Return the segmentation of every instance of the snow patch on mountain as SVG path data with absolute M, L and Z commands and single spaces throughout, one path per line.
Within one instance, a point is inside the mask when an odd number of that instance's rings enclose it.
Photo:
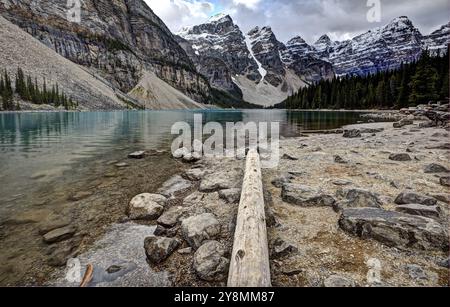
M 267 74 L 267 70 L 263 68 L 263 66 L 261 62 L 256 58 L 252 49 L 252 41 L 248 35 L 245 35 L 245 41 L 248 49 L 252 58 L 254 59 L 258 66 L 258 70 L 262 78 L 259 83 L 261 83 L 264 81 L 265 77 Z

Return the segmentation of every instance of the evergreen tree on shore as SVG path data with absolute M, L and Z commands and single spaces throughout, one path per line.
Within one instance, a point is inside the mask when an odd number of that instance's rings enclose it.
M 449 55 L 448 50 L 444 56 L 431 57 L 428 51 L 424 51 L 419 60 L 408 64 L 403 64 L 396 70 L 380 72 L 366 76 L 347 76 L 340 78 L 335 77 L 331 80 L 323 80 L 313 85 L 301 89 L 289 97 L 282 103 L 276 106 L 277 108 L 298 109 L 317 109 L 321 108 L 340 109 L 368 109 L 381 108 L 390 109 L 394 108 L 398 109 L 421 104 L 426 104 L 431 101 L 443 100 L 449 97 Z

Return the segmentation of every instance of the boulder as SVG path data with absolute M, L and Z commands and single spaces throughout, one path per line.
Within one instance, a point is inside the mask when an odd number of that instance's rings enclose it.
M 219 191 L 219 196 L 220 198 L 225 200 L 227 203 L 232 204 L 239 203 L 241 196 L 241 189 L 237 188 L 235 188 L 231 189 L 223 190 Z
M 356 287 L 355 282 L 355 281 L 349 278 L 343 276 L 337 275 L 333 275 L 329 277 L 324 281 L 324 287 L 329 288 L 349 288 Z
M 362 189 L 358 189 L 354 189 L 341 190 L 337 193 L 346 199 L 342 202 L 336 203 L 334 208 L 338 211 L 344 208 L 362 208 L 366 207 L 377 208 L 382 208 L 383 204 L 378 195 L 370 191 Z
M 450 172 L 447 168 L 439 164 L 433 163 L 426 166 L 425 165 L 424 172 L 429 174 L 436 173 L 446 173 Z
M 157 221 L 159 225 L 170 228 L 174 227 L 179 221 L 180 217 L 186 212 L 186 209 L 180 206 L 175 206 L 173 207 L 172 207 L 166 211 L 159 217 Z
M 163 262 L 179 247 L 180 243 L 177 239 L 164 237 L 147 237 L 144 242 L 144 247 L 147 258 L 151 264 L 159 264 Z
M 143 159 L 145 156 L 145 151 L 135 151 L 137 152 L 130 153 L 128 156 L 128 158 L 133 159 Z
M 205 213 L 200 215 L 194 216 L 183 220 L 181 227 L 183 237 L 193 249 L 198 249 L 204 241 L 208 240 L 212 240 L 216 238 L 220 233 L 221 228 L 220 224 L 212 213 Z
M 71 238 L 75 234 L 77 230 L 76 227 L 72 226 L 66 226 L 61 228 L 55 229 L 43 235 L 43 239 L 45 243 L 50 244 L 60 242 Z
M 396 211 L 406 213 L 408 214 L 422 216 L 430 218 L 439 218 L 441 213 L 439 206 L 426 206 L 418 204 L 409 204 L 405 205 L 400 205 L 396 207 Z
M 188 170 L 184 173 L 183 177 L 191 181 L 198 181 L 202 179 L 206 174 L 206 171 L 202 169 L 198 168 L 194 168 L 189 170 Z
M 339 225 L 341 229 L 353 235 L 366 239 L 373 239 L 391 247 L 395 247 L 412 248 L 424 250 L 440 250 L 447 251 L 449 245 L 448 234 L 443 226 L 434 220 L 429 218 L 380 209 L 372 208 L 353 208 L 351 209 L 344 209 L 339 220 Z
M 434 206 L 437 204 L 437 200 L 431 197 L 423 195 L 410 191 L 404 191 L 395 199 L 395 203 L 399 205 L 412 204 L 419 204 L 429 206 Z
M 167 198 L 162 195 L 156 194 L 144 193 L 134 197 L 130 202 L 128 211 L 129 213 L 129 218 L 133 220 L 154 220 L 160 217 L 164 210 L 164 206 L 165 206 L 167 202 Z
M 412 159 L 409 154 L 405 153 L 399 153 L 395 154 L 391 154 L 389 157 L 390 160 L 395 161 L 401 162 L 412 161 Z
M 330 207 L 334 205 L 335 199 L 331 196 L 323 193 L 310 187 L 302 185 L 289 183 L 283 185 L 282 190 L 282 198 L 285 202 L 304 207 L 319 207 L 328 206 Z
M 189 180 L 183 179 L 180 175 L 176 175 L 165 182 L 161 188 L 159 189 L 159 193 L 160 193 L 166 197 L 171 198 L 175 196 L 177 194 L 185 191 L 191 188 L 192 184 Z
M 349 130 L 345 130 L 343 136 L 345 138 L 357 138 L 361 137 L 361 131 L 358 129 L 353 129 Z
M 228 271 L 229 265 L 229 260 L 225 258 L 226 250 L 224 246 L 220 243 L 216 241 L 207 241 L 195 252 L 194 257 L 193 267 L 196 273 L 200 279 L 208 281 L 222 281 L 227 278 Z
M 202 180 L 200 184 L 199 190 L 202 192 L 206 192 L 208 193 L 226 189 L 237 188 L 241 186 L 243 178 L 243 169 L 232 169 L 230 170 L 220 170 L 215 172 L 211 174 L 207 174 Z
M 441 177 L 440 179 L 440 183 L 441 185 L 446 187 L 450 187 L 450 177 Z

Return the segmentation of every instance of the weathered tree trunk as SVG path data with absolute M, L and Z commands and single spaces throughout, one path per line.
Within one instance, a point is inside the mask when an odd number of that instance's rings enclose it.
M 259 155 L 256 149 L 251 149 L 247 156 L 245 175 L 243 183 L 241 199 L 236 225 L 235 236 L 228 280 L 228 287 L 270 287 L 271 283 L 267 233 L 263 192 L 261 168 Z

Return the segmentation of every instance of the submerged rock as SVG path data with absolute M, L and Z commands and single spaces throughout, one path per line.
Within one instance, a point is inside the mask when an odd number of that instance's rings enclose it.
M 317 207 L 328 206 L 330 207 L 334 205 L 335 199 L 331 196 L 323 193 L 310 187 L 302 185 L 289 183 L 283 185 L 282 190 L 282 198 L 285 202 L 300 206 L 306 207 L 310 207 L 317 206 Z
M 43 239 L 45 243 L 50 244 L 63 241 L 73 237 L 77 230 L 77 228 L 73 226 L 67 226 L 65 227 L 59 228 L 51 231 L 47 233 L 43 236 Z
M 145 156 L 145 151 L 135 151 L 137 152 L 130 153 L 128 156 L 128 158 L 133 159 L 143 159 Z
M 212 213 L 206 213 L 200 215 L 194 216 L 183 220 L 181 227 L 183 238 L 187 241 L 189 245 L 195 249 L 198 249 L 204 241 L 208 240 L 212 240 L 216 238 L 220 233 L 220 224 Z
M 353 235 L 366 239 L 373 239 L 392 247 L 414 248 L 424 250 L 441 250 L 446 251 L 449 245 L 448 234 L 443 226 L 434 220 L 429 218 L 380 209 L 372 208 L 356 208 L 352 209 L 344 209 L 339 220 L 339 225 L 341 229 Z
M 129 218 L 133 220 L 154 220 L 161 216 L 164 210 L 164 206 L 165 206 L 167 202 L 167 198 L 165 196 L 158 194 L 143 193 L 134 197 L 130 202 L 129 207 Z
M 178 247 L 181 243 L 177 240 L 172 238 L 162 237 L 147 237 L 144 242 L 144 247 L 147 258 L 151 264 L 159 264 L 166 260 Z
M 193 267 L 199 278 L 208 281 L 221 281 L 226 279 L 228 271 L 229 264 L 229 260 L 225 258 L 226 250 L 224 246 L 220 243 L 216 241 L 207 241 L 195 252 L 194 257 Z

